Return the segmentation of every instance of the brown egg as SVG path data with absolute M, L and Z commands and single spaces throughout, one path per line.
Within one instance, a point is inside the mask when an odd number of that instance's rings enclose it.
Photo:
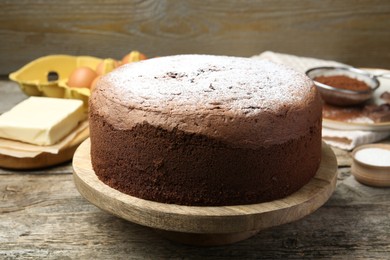
M 69 87 L 80 88 L 90 88 L 91 84 L 96 77 L 98 76 L 96 72 L 92 69 L 88 67 L 79 67 L 74 70 L 69 77 L 68 81 L 68 85 Z
M 122 58 L 122 65 L 125 64 L 133 62 L 135 62 L 147 59 L 147 58 L 143 53 L 136 51 L 132 51 L 126 55 Z
M 113 59 L 107 58 L 109 59 L 105 59 L 97 65 L 96 70 L 97 74 L 100 75 L 104 75 L 110 72 L 115 69 L 118 65 L 119 61 Z
M 101 77 L 100 75 L 96 77 L 92 82 L 90 87 L 91 91 L 91 92 L 95 89 L 98 82 Z
M 103 75 L 104 73 L 104 68 L 105 66 L 104 61 L 103 61 L 99 63 L 96 68 L 96 73 L 99 75 Z

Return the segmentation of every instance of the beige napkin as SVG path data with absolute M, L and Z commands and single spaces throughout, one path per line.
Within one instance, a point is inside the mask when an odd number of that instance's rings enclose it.
M 322 133 L 323 140 L 330 145 L 345 150 L 351 150 L 360 145 L 380 141 L 390 136 L 390 131 L 370 131 L 352 130 L 332 129 L 324 127 L 323 126 Z M 265 59 L 291 67 L 296 70 L 303 73 L 310 68 L 321 66 L 340 66 L 349 67 L 349 65 L 344 64 L 334 61 L 317 59 L 313 58 L 296 56 L 288 54 L 278 53 L 270 51 L 266 51 L 258 55 L 251 57 L 258 59 Z

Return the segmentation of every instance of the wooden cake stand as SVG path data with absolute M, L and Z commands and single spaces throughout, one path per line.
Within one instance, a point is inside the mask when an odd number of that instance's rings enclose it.
M 167 204 L 144 200 L 122 193 L 108 186 L 99 180 L 92 168 L 90 156 L 90 140 L 86 139 L 76 151 L 73 159 L 74 179 L 77 188 L 81 194 L 89 201 L 100 208 L 112 214 L 132 222 L 155 229 L 161 234 L 167 238 L 181 243 L 206 246 L 230 244 L 250 237 L 264 229 L 297 220 L 313 212 L 325 203 L 334 191 L 337 177 L 337 163 L 334 153 L 326 144 L 322 143 L 322 159 L 320 167 L 313 179 L 298 191 L 287 197 L 269 202 L 248 205 L 206 207 L 184 206 L 172 204 Z
M 44 152 L 32 158 L 20 158 L 2 154 L 0 154 L 0 167 L 11 169 L 18 170 L 34 169 L 43 168 L 55 165 L 71 160 L 77 148 L 83 141 L 89 137 L 89 128 L 87 127 L 75 136 L 73 140 L 59 151 L 58 154 L 55 154 Z

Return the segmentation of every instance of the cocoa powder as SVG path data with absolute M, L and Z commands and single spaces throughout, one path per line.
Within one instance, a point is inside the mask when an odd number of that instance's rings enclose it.
M 319 76 L 314 78 L 315 81 L 337 88 L 358 91 L 363 91 L 370 90 L 370 88 L 365 82 L 346 76 L 342 75 L 339 75 L 335 76 Z

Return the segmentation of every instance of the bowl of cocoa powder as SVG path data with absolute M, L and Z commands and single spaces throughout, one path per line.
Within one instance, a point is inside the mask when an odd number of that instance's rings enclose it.
M 362 70 L 350 67 L 316 67 L 306 71 L 306 75 L 310 77 L 320 92 L 322 99 L 329 104 L 339 106 L 352 106 L 361 104 L 371 99 L 375 90 L 379 87 L 380 83 L 376 76 L 370 74 Z

